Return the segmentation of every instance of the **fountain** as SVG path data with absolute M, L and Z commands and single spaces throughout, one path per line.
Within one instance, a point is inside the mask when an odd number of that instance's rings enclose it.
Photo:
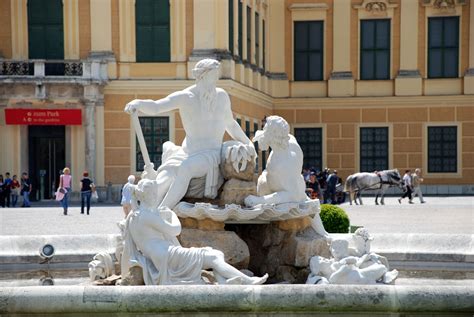
M 215 87 L 219 65 L 218 61 L 206 59 L 197 63 L 193 72 L 197 84 L 158 100 L 133 100 L 124 109 L 132 116 L 145 162 L 142 178 L 132 191 L 132 210 L 120 226 L 121 234 L 81 237 L 79 242 L 69 237 L 0 237 L 1 270 L 23 265 L 25 270 L 47 265 L 47 272 L 36 283 L 60 285 L 54 276 L 78 277 L 74 273 L 80 268 L 83 275 L 71 282 L 76 286 L 24 287 L 0 283 L 0 315 L 52 314 L 71 315 L 91 313 L 130 315 L 171 313 L 184 315 L 198 312 L 273 315 L 332 313 L 347 316 L 356 313 L 386 315 L 428 313 L 432 315 L 454 313 L 471 315 L 474 310 L 474 296 L 471 285 L 424 285 L 397 284 L 396 277 L 405 273 L 389 269 L 389 260 L 400 259 L 399 244 L 403 239 L 394 240 L 383 236 L 372 236 L 362 227 L 352 235 L 336 235 L 327 233 L 319 216 L 319 201 L 307 198 L 301 172 L 303 154 L 286 121 L 278 116 L 269 116 L 265 125 L 251 141 L 233 119 L 229 97 L 225 91 Z M 138 121 L 138 113 L 154 115 L 178 108 L 187 136 L 181 147 L 167 141 L 163 146 L 163 164 L 156 169 L 149 159 Z M 420 269 L 422 260 L 449 259 L 450 246 L 442 252 L 443 242 L 429 256 L 418 249 L 405 257 L 417 260 Z M 253 142 L 258 142 L 262 149 L 271 148 L 266 169 L 256 180 L 254 176 L 256 153 Z M 462 261 L 467 266 L 472 266 L 472 238 L 456 243 L 469 253 Z M 221 143 L 225 131 L 235 140 Z M 387 244 L 396 247 L 387 251 Z M 89 261 L 89 271 L 83 270 Z M 38 254 L 37 244 L 43 246 Z M 39 265 L 39 254 L 44 258 Z

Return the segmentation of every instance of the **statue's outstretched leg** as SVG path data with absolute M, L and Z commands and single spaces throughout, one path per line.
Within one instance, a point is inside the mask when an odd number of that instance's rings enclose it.
M 239 284 L 255 285 L 264 284 L 268 277 L 268 274 L 266 274 L 262 277 L 250 277 L 244 274 L 229 264 L 224 261 L 224 255 L 221 251 L 217 250 L 207 251 L 204 262 L 204 269 L 212 268 L 215 273 L 216 278 L 222 282 L 224 277 L 226 284 L 235 284 L 236 282 L 240 282 Z

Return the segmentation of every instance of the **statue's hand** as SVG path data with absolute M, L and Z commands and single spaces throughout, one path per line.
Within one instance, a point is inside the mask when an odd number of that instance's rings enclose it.
M 134 99 L 125 106 L 124 111 L 129 114 L 131 114 L 135 112 L 139 109 L 140 104 L 140 100 L 138 99 Z
M 249 145 L 240 143 L 227 148 L 226 158 L 230 159 L 236 172 L 243 171 L 247 168 L 247 162 L 256 157 L 256 152 L 253 144 Z M 241 164 L 240 171 L 239 168 L 239 164 Z

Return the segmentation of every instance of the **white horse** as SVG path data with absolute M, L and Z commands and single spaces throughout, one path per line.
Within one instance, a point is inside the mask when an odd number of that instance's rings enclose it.
M 362 205 L 361 192 L 364 191 L 376 191 L 375 203 L 378 205 L 378 197 L 381 196 L 381 204 L 384 205 L 384 194 L 388 188 L 395 186 L 402 188 L 403 182 L 399 172 L 395 169 L 370 173 L 366 172 L 352 174 L 347 177 L 344 190 L 349 193 L 349 201 L 352 206 L 352 199 L 357 205 L 357 198 L 359 198 L 360 205 Z

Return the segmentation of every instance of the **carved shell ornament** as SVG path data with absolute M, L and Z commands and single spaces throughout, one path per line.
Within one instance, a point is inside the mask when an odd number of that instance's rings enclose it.
M 367 3 L 365 7 L 366 11 L 373 13 L 379 13 L 387 10 L 387 6 L 386 3 L 382 2 L 369 2 L 371 3 Z
M 435 0 L 433 5 L 434 5 L 435 8 L 442 10 L 453 9 L 455 6 L 454 0 Z

